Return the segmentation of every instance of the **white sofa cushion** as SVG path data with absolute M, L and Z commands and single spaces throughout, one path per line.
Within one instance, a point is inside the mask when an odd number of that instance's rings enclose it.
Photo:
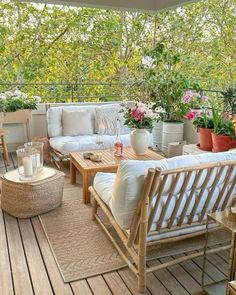
M 74 136 L 75 137 L 69 136 L 64 136 L 54 137 L 49 139 L 50 145 L 52 148 L 62 153 L 63 154 L 68 154 L 69 152 L 82 151 L 90 151 L 99 149 L 98 145 L 96 143 L 96 135 L 94 134 L 95 135 Z M 105 135 L 103 137 L 103 147 L 106 149 L 113 147 L 115 138 L 115 136 Z M 129 134 L 125 135 L 121 135 L 121 139 L 124 147 L 129 147 L 130 145 L 130 138 Z
M 63 135 L 66 136 L 88 135 L 90 135 L 94 134 L 94 128 L 92 119 L 92 115 L 91 111 L 87 110 L 71 110 L 63 109 L 62 112 L 62 117 Z
M 198 155 L 191 155 L 175 157 L 170 159 L 165 159 L 158 161 L 122 161 L 118 169 L 116 177 L 113 185 L 111 205 L 111 210 L 118 224 L 124 229 L 129 229 L 131 224 L 132 218 L 136 208 L 144 181 L 144 178 L 149 168 L 154 168 L 158 167 L 163 170 L 166 170 L 178 168 L 196 166 L 203 163 L 220 162 L 230 160 L 236 160 L 236 152 L 226 152 L 214 154 L 209 153 Z M 169 216 L 170 216 L 178 196 L 178 194 L 182 184 L 181 178 L 173 195 L 172 201 L 168 209 Z M 162 199 L 159 206 L 162 206 L 166 201 L 167 195 L 170 185 L 172 176 L 169 176 L 162 195 Z M 207 197 L 207 190 L 209 190 L 214 179 L 214 174 L 209 181 L 204 195 L 203 200 Z M 160 207 L 155 217 L 154 221 L 155 223 L 158 219 L 161 209 Z M 198 205 L 197 213 L 201 212 L 203 201 Z M 199 182 L 197 190 L 200 190 L 203 180 L 203 176 Z M 217 184 L 216 191 L 222 183 L 223 175 Z M 165 221 L 162 227 L 166 227 L 168 216 L 167 214 Z M 186 198 L 188 195 L 188 191 L 190 187 L 186 188 Z M 234 170 L 231 179 L 235 176 L 236 170 Z M 180 208 L 177 215 L 181 212 L 182 208 Z M 213 199 L 208 208 L 212 205 Z
M 85 105 L 87 104 L 83 105 L 67 105 L 54 107 L 50 107 L 47 112 L 47 114 L 48 134 L 50 138 L 59 136 L 63 136 L 62 117 L 62 109 L 71 110 L 71 111 L 82 110 L 86 111 L 87 110 L 91 111 L 92 115 L 93 124 L 95 125 L 95 110 L 98 106 L 96 104 L 90 105 Z M 106 108 L 107 106 L 117 108 L 118 104 L 105 104 L 100 106 L 100 108 Z
M 124 124 L 124 119 L 123 112 L 121 112 L 122 109 L 120 105 L 116 105 L 115 107 L 113 106 L 101 106 L 96 108 L 95 123 L 96 128 L 99 133 L 110 135 L 114 135 L 116 134 L 117 124 L 117 120 L 121 121 L 120 122 L 120 133 L 122 134 L 126 134 L 130 133 L 130 129 L 125 125 Z

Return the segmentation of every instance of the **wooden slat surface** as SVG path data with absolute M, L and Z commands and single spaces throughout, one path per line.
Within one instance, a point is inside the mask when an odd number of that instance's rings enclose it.
M 40 223 L 38 217 L 23 220 L 19 220 L 6 214 L 0 208 L 0 295 L 9 295 L 16 294 L 25 295 L 29 294 L 82 295 L 108 295 L 112 294 L 123 295 L 141 295 L 137 290 L 137 279 L 133 273 L 127 268 L 90 278 L 65 284 L 58 269 L 49 245 Z M 183 262 L 179 265 L 151 273 L 147 274 L 147 295 L 170 295 L 202 294 L 200 284 L 202 269 L 202 256 L 192 260 Z M 227 263 L 226 253 L 213 254 L 210 261 L 207 261 L 207 271 L 208 275 L 207 280 L 210 283 L 216 280 L 224 278 L 223 270 L 221 270 L 221 265 L 225 267 Z M 147 262 L 149 266 L 159 264 L 167 260 L 174 259 L 172 257 Z M 14 165 L 11 165 L 8 170 L 12 169 Z
M 86 159 L 83 158 L 83 152 L 73 152 L 69 155 L 84 169 L 92 169 L 90 170 L 101 168 L 108 168 L 112 167 L 115 169 L 118 165 L 121 160 L 128 160 L 126 159 L 135 160 L 158 160 L 163 159 L 163 157 L 155 152 L 149 149 L 147 151 L 144 155 L 135 155 L 132 149 L 133 148 L 125 148 L 122 157 L 115 157 L 113 156 L 111 151 L 109 150 L 92 151 L 93 153 L 98 152 L 98 153 L 102 153 L 102 161 L 100 162 L 94 162 L 90 160 Z

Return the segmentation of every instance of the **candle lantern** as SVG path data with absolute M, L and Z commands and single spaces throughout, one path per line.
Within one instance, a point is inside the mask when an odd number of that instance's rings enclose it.
M 33 160 L 33 167 L 36 171 L 37 174 L 39 174 L 43 172 L 43 143 L 41 142 L 28 142 L 24 144 L 25 149 L 28 150 L 32 150 L 30 149 L 36 150 L 36 154 L 34 159 Z
M 21 147 L 20 147 L 16 150 L 17 156 L 18 170 L 20 177 L 21 180 L 30 180 L 36 177 L 37 173 L 38 173 L 36 168 L 35 167 L 34 163 L 35 163 L 37 156 L 37 150 L 32 148 L 30 149 L 25 149 L 25 147 L 23 146 Z

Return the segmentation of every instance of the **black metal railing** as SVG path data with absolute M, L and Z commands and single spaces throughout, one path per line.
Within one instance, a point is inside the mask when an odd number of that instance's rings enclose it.
M 125 99 L 131 100 L 134 99 L 143 99 L 142 94 L 138 90 L 137 84 L 132 84 L 115 82 L 111 83 L 107 82 L 79 82 L 77 83 L 0 83 L 0 93 L 7 91 L 12 91 L 16 89 L 20 89 L 21 91 L 26 93 L 30 96 L 37 96 L 41 97 L 41 102 L 94 102 L 115 101 L 119 101 Z M 221 90 L 202 89 L 200 93 L 212 96 L 218 99 L 222 99 Z

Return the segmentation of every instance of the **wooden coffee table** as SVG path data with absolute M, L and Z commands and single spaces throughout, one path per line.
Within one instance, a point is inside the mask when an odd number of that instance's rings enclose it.
M 134 154 L 132 148 L 126 148 L 123 152 L 123 157 L 114 157 L 110 150 L 96 151 L 102 153 L 102 162 L 95 162 L 83 158 L 83 152 L 74 152 L 70 153 L 70 180 L 71 184 L 76 184 L 76 172 L 78 171 L 82 174 L 83 182 L 83 200 L 85 204 L 90 202 L 90 193 L 88 189 L 90 185 L 91 179 L 97 172 L 116 172 L 120 161 L 123 160 L 160 160 L 164 157 L 149 149 L 148 149 L 145 155 L 141 155 L 139 156 Z

